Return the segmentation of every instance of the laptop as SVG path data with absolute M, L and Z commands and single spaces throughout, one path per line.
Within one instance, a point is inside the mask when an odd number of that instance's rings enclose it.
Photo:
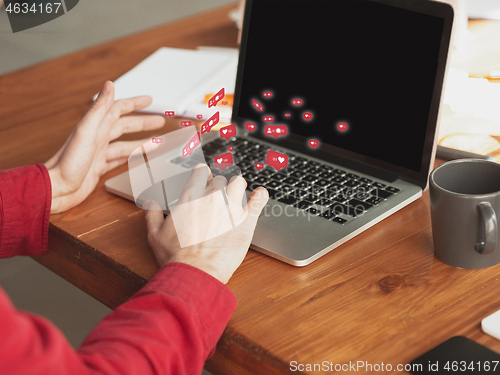
M 232 147 L 234 166 L 248 182 L 248 192 L 259 186 L 267 187 L 271 199 L 260 216 L 251 245 L 253 249 L 295 266 L 305 266 L 331 251 L 349 251 L 347 241 L 419 198 L 427 187 L 428 175 L 433 165 L 444 80 L 447 69 L 453 20 L 453 7 L 441 2 L 414 0 L 246 0 L 232 115 L 232 123 L 237 125 L 237 136 L 225 140 L 217 134 L 202 135 L 202 151 L 195 158 L 209 162 Z M 133 200 L 128 172 L 106 181 L 106 190 Z M 193 165 L 173 152 L 165 161 L 179 173 Z M 228 174 L 221 171 L 212 167 L 213 174 Z M 162 187 L 156 186 L 158 197 L 162 196 Z M 277 160 L 286 161 L 284 168 Z

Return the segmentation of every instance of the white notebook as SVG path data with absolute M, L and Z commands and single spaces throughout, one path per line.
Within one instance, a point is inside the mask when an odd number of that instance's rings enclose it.
M 220 104 L 210 109 L 204 101 L 206 95 L 218 92 L 221 88 L 225 88 L 225 95 L 234 94 L 234 90 L 238 58 L 238 51 L 229 49 L 220 51 L 212 50 L 191 50 L 162 47 L 131 70 L 115 81 L 115 100 L 141 95 L 149 95 L 153 97 L 153 103 L 142 111 L 163 114 L 167 111 L 174 111 L 176 116 L 196 119 L 198 115 L 202 115 L 202 119 L 207 119 L 217 111 L 220 111 L 220 121 L 230 123 L 232 106 Z

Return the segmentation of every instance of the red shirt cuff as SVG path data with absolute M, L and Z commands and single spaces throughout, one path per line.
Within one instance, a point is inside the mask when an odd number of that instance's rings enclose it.
M 9 257 L 17 255 L 42 255 L 47 251 L 48 241 L 48 232 L 51 202 L 51 184 L 48 172 L 43 163 L 30 166 L 22 167 L 5 171 L 0 171 L 0 258 Z

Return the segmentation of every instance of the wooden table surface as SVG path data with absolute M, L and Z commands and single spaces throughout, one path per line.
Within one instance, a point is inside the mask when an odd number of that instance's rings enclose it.
M 483 270 L 461 270 L 443 264 L 433 256 L 428 192 L 423 197 L 305 268 L 294 267 L 251 250 L 228 284 L 238 299 L 238 306 L 218 345 L 216 353 L 205 365 L 214 374 L 282 374 L 290 372 L 290 362 L 343 364 L 352 361 L 365 361 L 372 364 L 405 364 L 452 336 L 463 335 L 500 352 L 500 343 L 480 330 L 480 320 L 500 308 L 499 266 Z M 0 168 L 4 169 L 45 161 L 57 151 L 89 106 L 90 98 L 99 90 L 106 79 L 114 80 L 162 46 L 194 49 L 200 45 L 236 47 L 237 28 L 227 17 L 233 5 L 91 48 L 0 77 Z M 105 180 L 126 170 L 124 166 L 104 176 L 96 189 L 83 204 L 65 213 L 50 217 L 49 253 L 36 260 L 111 308 L 123 303 L 155 274 L 157 266 L 146 238 L 146 229 L 143 212 L 132 203 L 107 193 L 103 185 Z M 164 129 L 149 134 L 154 136 L 179 127 L 179 119 L 169 118 Z

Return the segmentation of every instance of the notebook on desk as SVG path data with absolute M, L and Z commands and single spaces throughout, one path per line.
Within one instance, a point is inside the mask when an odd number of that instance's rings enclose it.
M 426 187 L 435 152 L 437 128 L 453 20 L 453 10 L 449 5 L 437 2 L 407 0 L 340 1 L 307 0 L 301 1 L 247 0 L 244 19 L 232 115 L 232 122 L 238 125 L 238 135 L 228 140 L 212 135 L 203 139 L 202 150 L 207 162 L 232 146 L 234 163 L 239 167 L 251 190 L 258 186 L 267 187 L 271 198 L 259 219 L 251 248 L 295 266 L 304 266 L 333 250 L 347 249 L 339 246 L 419 198 Z M 125 178 L 119 176 L 106 183 L 106 189 L 127 197 Z M 288 159 L 287 168 L 272 167 L 266 158 L 270 151 L 278 152 Z M 166 162 L 181 169 L 184 161 L 174 154 Z M 255 163 L 267 163 L 266 167 L 258 170 Z M 255 128 L 248 128 L 247 123 L 255 124 Z M 213 174 L 225 174 L 213 169 Z

